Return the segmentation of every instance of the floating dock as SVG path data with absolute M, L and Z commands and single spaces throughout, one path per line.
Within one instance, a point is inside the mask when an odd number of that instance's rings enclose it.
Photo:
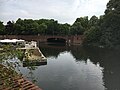
M 47 63 L 47 58 L 45 57 L 37 46 L 37 43 L 34 41 L 32 41 L 27 43 L 26 42 L 25 47 L 17 48 L 18 49 L 24 50 L 25 55 L 24 53 L 23 63 L 23 66 L 27 66 L 32 65 L 33 66 L 46 65 Z
M 25 59 L 24 57 L 25 60 L 34 61 L 42 61 L 40 62 L 44 61 L 43 62 L 47 59 L 46 58 L 42 53 L 38 47 L 36 48 L 25 48 L 26 52 L 25 50 Z
M 23 66 L 32 66 L 30 65 L 35 66 L 46 65 L 47 63 L 47 59 L 42 53 L 38 47 L 34 48 L 24 48 L 25 50 L 25 57 L 23 59 Z

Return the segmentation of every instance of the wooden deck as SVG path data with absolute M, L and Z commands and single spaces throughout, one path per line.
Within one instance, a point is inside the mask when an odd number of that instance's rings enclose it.
M 21 76 L 22 75 L 15 74 L 15 76 L 12 74 L 9 73 L 14 73 L 12 71 L 8 69 L 4 66 L 0 64 L 0 90 L 43 90 L 41 89 L 30 81 Z

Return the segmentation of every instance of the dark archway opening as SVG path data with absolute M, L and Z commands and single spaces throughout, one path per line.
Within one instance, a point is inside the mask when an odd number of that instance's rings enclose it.
M 48 38 L 47 41 L 49 43 L 66 43 L 66 40 L 62 38 Z

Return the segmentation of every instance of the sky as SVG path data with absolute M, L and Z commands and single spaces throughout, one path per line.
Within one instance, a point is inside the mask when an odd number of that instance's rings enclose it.
M 0 0 L 0 21 L 4 22 L 5 23 L 10 20 L 11 22 L 11 20 L 15 21 L 19 18 L 24 19 L 43 19 L 41 18 L 48 19 L 53 19 L 58 20 L 59 23 L 66 23 L 73 24 L 76 19 L 77 18 L 87 16 L 89 16 L 89 18 L 94 15 L 98 16 L 103 15 L 106 8 L 106 4 L 107 4 L 109 0 Z

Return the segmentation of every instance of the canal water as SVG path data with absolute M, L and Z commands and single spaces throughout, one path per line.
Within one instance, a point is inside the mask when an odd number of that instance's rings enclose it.
M 47 64 L 42 65 L 38 66 L 30 66 L 20 67 L 20 70 L 24 76 L 28 78 L 29 80 L 33 81 L 40 87 L 44 90 L 120 90 L 120 50 L 103 49 L 95 47 L 88 47 L 76 46 L 56 45 L 52 45 L 42 44 L 41 43 L 40 48 L 43 53 L 47 58 Z

